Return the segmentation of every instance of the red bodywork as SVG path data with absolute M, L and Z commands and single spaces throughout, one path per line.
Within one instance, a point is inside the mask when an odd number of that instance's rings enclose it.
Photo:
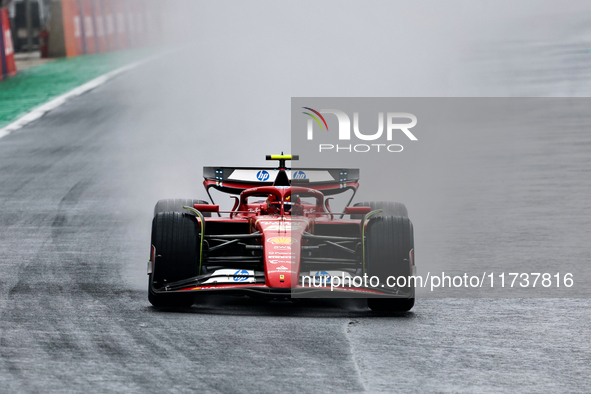
M 274 296 L 289 296 L 294 290 L 331 291 L 331 287 L 319 288 L 308 285 L 302 286 L 300 274 L 313 271 L 308 268 L 303 272 L 304 265 L 313 262 L 314 258 L 308 257 L 303 258 L 302 253 L 313 254 L 307 250 L 314 250 L 316 228 L 321 227 L 326 231 L 334 226 L 345 226 L 354 236 L 334 237 L 343 240 L 343 245 L 351 244 L 360 250 L 363 219 L 343 218 L 344 215 L 365 215 L 371 210 L 367 207 L 348 207 L 344 212 L 332 213 L 325 199 L 325 194 L 335 194 L 348 190 L 356 191 L 358 187 L 357 179 L 343 179 L 317 184 L 310 182 L 310 187 L 292 186 L 290 182 L 255 187 L 261 183 L 234 182 L 216 177 L 223 173 L 221 169 L 215 169 L 216 179 L 206 175 L 204 185 L 207 191 L 212 187 L 234 194 L 240 193 L 232 211 L 220 212 L 219 206 L 199 204 L 192 207 L 201 213 L 212 212 L 212 217 L 197 218 L 206 238 L 214 241 L 217 236 L 208 234 L 208 228 L 228 228 L 228 233 L 222 233 L 225 238 L 230 240 L 233 226 L 240 226 L 248 231 L 238 235 L 250 235 L 254 237 L 246 249 L 255 251 L 250 253 L 260 260 L 260 270 L 254 269 L 255 274 L 242 277 L 240 273 L 250 272 L 247 268 L 239 269 L 239 262 L 232 262 L 235 283 L 211 283 L 206 274 L 196 278 L 194 283 L 174 286 L 174 284 L 164 289 L 153 289 L 155 293 L 173 291 L 241 293 L 252 294 L 256 293 Z M 365 288 L 349 287 L 339 287 L 337 291 L 344 292 L 349 296 L 355 293 L 366 295 L 384 293 Z M 363 256 L 357 256 L 360 270 Z M 205 256 L 203 261 L 211 260 L 213 256 Z M 285 172 L 286 168 L 279 168 L 274 171 Z M 235 259 L 248 258 L 250 254 L 246 257 L 234 256 Z M 284 175 L 278 173 L 276 180 Z M 250 201 L 259 197 L 259 201 Z M 330 235 L 323 238 L 330 239 Z

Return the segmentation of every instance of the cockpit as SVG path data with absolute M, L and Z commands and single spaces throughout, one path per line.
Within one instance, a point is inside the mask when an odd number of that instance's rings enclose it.
M 242 211 L 257 212 L 263 215 L 280 215 L 302 216 L 307 213 L 316 212 L 323 212 L 323 202 L 324 198 L 323 194 L 315 190 L 297 187 L 281 188 L 270 186 L 246 190 L 241 194 L 240 201 L 241 206 L 238 210 Z M 260 197 L 267 197 L 264 200 Z

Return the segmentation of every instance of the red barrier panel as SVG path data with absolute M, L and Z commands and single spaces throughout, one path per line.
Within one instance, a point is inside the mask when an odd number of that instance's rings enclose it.
M 3 19 L 2 15 L 4 11 L 4 9 L 0 9 L 0 82 L 4 79 L 5 69 L 6 71 L 5 58 L 5 53 L 6 53 L 4 41 L 5 41 L 5 37 L 4 32 L 2 20 Z
M 11 33 L 8 11 L 5 7 L 0 10 L 0 31 L 1 35 L 0 40 L 0 81 L 7 76 L 11 76 L 15 75 L 17 71 L 15 62 L 12 38 Z
M 71 57 L 81 55 L 85 53 L 84 44 L 82 37 L 82 28 L 80 14 L 78 4 L 78 0 L 62 0 L 62 8 L 63 26 L 66 51 L 66 56 Z
M 141 0 L 61 0 L 62 7 L 63 25 L 66 53 L 68 57 L 89 54 L 100 53 L 140 46 L 150 41 L 147 36 L 147 21 L 149 17 L 145 1 Z
M 95 30 L 96 39 L 97 43 L 97 50 L 99 53 L 103 53 L 107 52 L 107 46 L 105 34 L 105 27 L 102 7 L 101 6 L 100 1 L 96 0 L 92 2 L 93 12 L 93 18 Z
M 125 49 L 129 47 L 127 21 L 125 15 L 125 10 L 123 6 L 123 2 L 120 0 L 111 0 L 111 3 L 114 8 L 115 12 L 115 16 L 117 35 L 119 45 L 119 49 Z
M 102 11 L 103 16 L 105 23 L 105 36 L 107 48 L 108 51 L 114 51 L 118 49 L 117 35 L 115 21 L 115 12 L 110 0 L 100 0 L 100 4 Z
M 92 7 L 91 0 L 80 0 L 81 6 L 81 15 L 82 25 L 83 37 L 85 41 L 86 49 L 85 54 L 93 54 L 97 52 L 96 45 L 96 41 L 94 23 L 92 12 Z

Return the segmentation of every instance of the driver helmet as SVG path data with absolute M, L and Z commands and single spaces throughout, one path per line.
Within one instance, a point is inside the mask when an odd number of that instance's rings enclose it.
M 287 215 L 288 214 L 291 212 L 292 205 L 291 200 L 291 196 L 287 196 L 285 199 L 284 206 L 284 211 Z
M 277 197 L 273 195 L 270 195 L 267 199 L 267 213 L 271 215 L 276 215 L 280 214 L 281 210 L 281 204 Z

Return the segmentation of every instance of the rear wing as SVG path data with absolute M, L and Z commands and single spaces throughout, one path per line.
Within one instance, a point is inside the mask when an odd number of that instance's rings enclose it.
M 209 189 L 213 188 L 222 192 L 236 195 L 247 189 L 263 186 L 272 186 L 279 172 L 279 168 L 245 167 L 204 167 L 203 172 L 205 187 L 209 195 Z M 325 195 L 336 195 L 352 189 L 355 194 L 359 186 L 359 169 L 337 169 L 315 168 L 286 168 L 285 170 L 292 185 L 305 187 L 321 191 Z

